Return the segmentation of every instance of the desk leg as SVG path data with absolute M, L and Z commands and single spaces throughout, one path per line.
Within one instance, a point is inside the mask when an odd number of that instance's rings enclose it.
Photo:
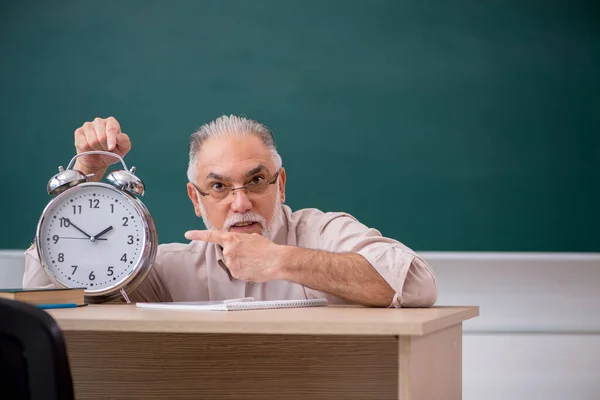
M 458 324 L 425 336 L 399 337 L 399 400 L 431 400 L 436 399 L 457 400 L 462 398 L 462 324 Z

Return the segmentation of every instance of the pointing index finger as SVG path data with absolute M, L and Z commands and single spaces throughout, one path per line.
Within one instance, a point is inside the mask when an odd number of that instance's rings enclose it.
M 193 230 L 185 233 L 185 237 L 189 240 L 197 240 L 210 242 L 223 245 L 226 237 L 224 232 L 213 231 L 205 230 Z

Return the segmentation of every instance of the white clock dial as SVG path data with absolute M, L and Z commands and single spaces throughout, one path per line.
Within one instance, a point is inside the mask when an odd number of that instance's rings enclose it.
M 142 257 L 147 240 L 144 220 L 141 213 L 130 198 L 122 192 L 110 185 L 87 183 L 68 190 L 59 195 L 48 207 L 39 228 L 39 237 L 41 260 L 47 271 L 54 279 L 69 287 L 86 287 L 88 292 L 102 291 L 120 284 L 130 276 Z

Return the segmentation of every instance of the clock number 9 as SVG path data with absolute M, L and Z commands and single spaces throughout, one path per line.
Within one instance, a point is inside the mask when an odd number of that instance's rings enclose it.
M 53 239 L 55 245 L 59 240 L 59 236 L 57 235 L 53 235 L 52 239 Z

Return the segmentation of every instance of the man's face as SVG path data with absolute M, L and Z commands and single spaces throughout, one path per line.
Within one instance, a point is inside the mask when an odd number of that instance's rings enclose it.
M 245 233 L 255 233 L 267 236 L 273 236 L 280 215 L 281 203 L 285 201 L 285 172 L 282 167 L 275 183 L 267 186 L 277 172 L 271 152 L 256 135 L 238 137 L 210 138 L 204 142 L 199 153 L 197 165 L 198 177 L 196 185 L 203 193 L 210 193 L 206 196 L 200 196 L 191 183 L 187 184 L 188 194 L 194 205 L 196 214 L 202 217 L 208 229 Z M 247 185 L 260 185 L 261 181 L 265 189 L 261 194 L 249 190 L 227 190 Z M 223 198 L 213 195 L 224 190 L 229 193 Z

